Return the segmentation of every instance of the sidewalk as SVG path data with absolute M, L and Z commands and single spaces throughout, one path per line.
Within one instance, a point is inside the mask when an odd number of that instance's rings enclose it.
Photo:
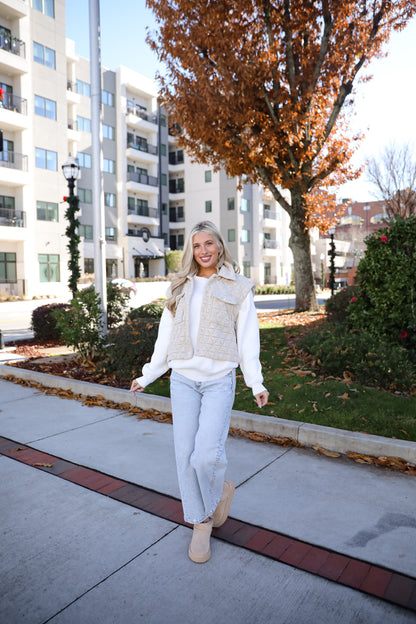
M 171 424 L 138 419 L 121 410 L 85 406 L 78 401 L 43 395 L 41 391 L 0 380 L 0 437 L 2 557 L 0 563 L 0 595 L 2 618 L 6 623 L 133 624 L 247 623 L 314 624 L 393 622 L 397 624 L 416 622 L 416 477 L 353 462 L 343 458 L 332 459 L 305 448 L 288 448 L 236 438 L 228 438 L 228 475 L 237 485 L 229 521 L 214 532 L 211 561 L 203 565 L 193 564 L 186 555 L 192 529 L 183 523 L 176 476 Z

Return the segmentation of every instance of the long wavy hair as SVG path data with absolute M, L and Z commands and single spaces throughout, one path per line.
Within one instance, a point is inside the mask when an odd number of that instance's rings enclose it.
M 221 234 L 215 224 L 209 221 L 203 221 L 198 223 L 192 228 L 187 237 L 184 247 L 180 269 L 172 281 L 170 289 L 170 293 L 166 302 L 166 306 L 174 316 L 176 309 L 176 299 L 183 289 L 185 283 L 188 276 L 197 274 L 199 267 L 198 263 L 194 260 L 193 245 L 193 237 L 200 232 L 206 232 L 212 236 L 220 249 L 217 267 L 218 271 L 222 266 L 226 266 L 230 270 L 234 270 L 234 272 L 239 273 L 239 267 L 234 261 L 229 251 Z

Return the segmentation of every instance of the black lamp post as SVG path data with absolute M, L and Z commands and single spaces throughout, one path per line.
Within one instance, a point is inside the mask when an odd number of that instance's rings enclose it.
M 329 284 L 331 291 L 331 296 L 333 296 L 335 287 L 335 259 L 336 253 L 334 240 L 335 228 L 331 228 L 329 231 L 330 237 L 330 248 L 328 254 L 330 258 L 330 271 Z
M 67 246 L 70 256 L 68 263 L 68 267 L 70 275 L 68 285 L 74 299 L 76 297 L 78 280 L 80 276 L 79 259 L 80 256 L 79 249 L 80 238 L 78 233 L 79 221 L 76 214 L 79 210 L 79 198 L 74 194 L 75 183 L 79 176 L 80 170 L 78 162 L 75 158 L 69 157 L 67 161 L 62 166 L 63 174 L 68 183 L 69 197 L 65 197 L 63 201 L 67 201 L 68 205 L 65 215 L 69 222 L 66 230 L 66 234 L 69 240 Z

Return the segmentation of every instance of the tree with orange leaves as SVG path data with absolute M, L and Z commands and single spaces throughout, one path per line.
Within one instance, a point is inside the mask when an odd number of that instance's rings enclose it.
M 348 129 L 348 113 L 352 103 L 353 85 L 358 73 L 372 58 L 382 56 L 382 46 L 388 40 L 392 30 L 401 30 L 416 12 L 415 0 L 147 0 L 147 4 L 154 12 L 159 30 L 148 37 L 148 41 L 166 67 L 166 74 L 160 80 L 162 100 L 173 120 L 182 130 L 178 140 L 195 161 L 225 169 L 230 176 L 248 175 L 249 181 L 264 184 L 290 216 L 290 246 L 294 259 L 297 310 L 317 309 L 311 258 L 309 228 L 317 223 L 324 229 L 329 226 L 326 209 L 320 216 L 319 199 L 323 190 L 359 175 L 348 164 L 361 136 L 352 136 Z M 284 188 L 290 193 L 290 201 L 285 197 Z

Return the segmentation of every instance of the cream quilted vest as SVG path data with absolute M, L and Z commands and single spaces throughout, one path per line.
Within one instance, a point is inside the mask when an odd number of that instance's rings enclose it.
M 239 358 L 236 335 L 237 320 L 240 306 L 254 286 L 247 278 L 233 272 L 223 266 L 218 273 L 211 278 L 205 286 L 195 353 L 192 346 L 189 329 L 189 312 L 193 286 L 192 278 L 188 278 L 181 293 L 177 297 L 177 303 L 168 351 L 168 360 L 183 360 L 190 359 L 195 355 L 217 360 L 222 360 L 238 362 Z

